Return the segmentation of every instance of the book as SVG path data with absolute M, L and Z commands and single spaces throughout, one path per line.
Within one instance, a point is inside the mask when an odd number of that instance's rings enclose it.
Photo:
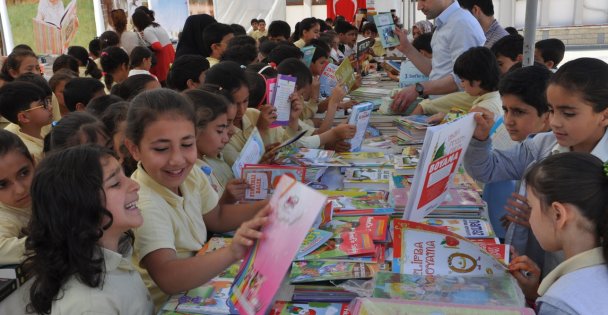
M 277 78 L 270 78 L 266 80 L 266 94 L 267 100 L 266 98 L 266 103 L 270 104 L 274 98 L 276 91 Z
M 495 236 L 491 226 L 487 221 L 480 219 L 450 219 L 428 218 L 421 221 L 421 223 L 440 228 L 457 234 L 466 238 L 491 238 Z
M 335 151 L 331 150 L 318 149 L 302 148 L 298 148 L 298 151 L 293 154 L 289 156 L 290 161 L 303 166 L 309 166 L 316 165 L 327 162 L 333 158 L 335 154 Z
M 268 196 L 272 195 L 275 186 L 282 175 L 288 176 L 300 182 L 304 182 L 306 170 L 304 167 L 294 166 L 266 165 L 257 165 L 246 164 L 242 169 L 242 175 L 249 186 L 245 192 L 245 199 L 252 200 L 262 200 L 268 198 Z
M 402 88 L 413 85 L 417 83 L 425 82 L 429 80 L 428 76 L 422 73 L 410 60 L 406 60 L 408 61 L 404 61 L 400 64 L 399 75 L 399 87 Z
M 206 314 L 213 315 L 218 314 L 238 314 L 238 312 L 234 307 L 229 300 L 229 292 L 233 279 L 226 279 L 216 278 L 204 285 L 187 291 L 177 298 L 177 305 L 174 303 L 166 303 L 163 307 L 164 310 L 174 310 L 181 313 Z
M 276 86 L 272 101 L 270 104 L 276 108 L 277 112 L 277 118 L 275 122 L 273 122 L 272 126 L 284 126 L 288 125 L 290 117 L 291 109 L 291 103 L 288 98 L 295 92 L 296 88 L 296 78 L 292 76 L 279 74 L 277 78 Z
M 64 8 L 64 13 L 58 25 L 51 22 L 40 20 L 36 18 L 32 19 L 36 52 L 42 54 L 56 54 L 58 55 L 67 52 L 67 50 L 75 36 L 78 28 L 77 5 L 77 0 L 73 0 Z
M 30 278 L 30 274 L 26 273 L 23 269 L 22 264 L 12 264 L 10 265 L 0 265 L 0 278 L 7 279 L 16 279 L 16 286 L 20 286 L 26 282 Z
M 371 278 L 379 271 L 377 263 L 353 262 L 349 262 L 337 260 L 309 260 L 307 261 L 296 261 L 292 263 L 292 267 L 289 279 L 291 283 L 295 283 L 314 282 L 331 280 L 354 279 L 360 279 Z
M 313 57 L 316 49 L 316 47 L 311 45 L 312 46 L 306 46 L 300 49 L 302 51 L 303 55 L 303 61 L 307 67 L 310 67 L 310 65 L 312 62 Z
M 367 60 L 370 54 L 369 53 L 370 48 L 373 46 L 375 40 L 372 38 L 364 38 L 364 39 L 357 41 L 355 45 L 355 55 L 357 60 L 356 65 L 356 71 L 359 72 L 363 71 L 364 69 L 363 65 Z
M 335 303 L 319 302 L 297 303 L 278 301 L 270 310 L 269 315 L 289 315 L 293 314 L 326 315 L 350 315 L 347 303 Z
M 294 289 L 292 297 L 292 302 L 349 302 L 359 296 L 355 293 L 332 285 L 302 284 L 294 285 Z
M 432 302 L 412 301 L 396 299 L 361 298 L 356 300 L 352 308 L 352 314 L 365 315 L 388 314 L 403 314 L 403 310 L 407 310 L 407 314 L 425 314 L 442 315 L 444 314 L 455 315 L 534 315 L 535 311 L 529 308 L 519 307 L 491 306 L 473 305 L 452 304 L 441 302 Z
M 342 233 L 347 232 L 351 232 L 368 233 L 374 242 L 384 242 L 387 240 L 387 236 L 389 221 L 390 220 L 389 216 L 362 216 L 358 217 L 338 217 L 334 220 L 330 221 L 324 229 L 332 232 L 334 237 Z
M 334 233 L 314 228 L 316 229 L 311 229 L 302 243 L 297 253 L 296 258 L 299 259 L 309 254 L 315 250 L 320 247 L 332 237 Z
M 254 129 L 243 147 L 241 151 L 239 156 L 232 166 L 232 170 L 236 178 L 242 178 L 242 168 L 247 164 L 257 164 L 261 159 L 265 151 L 265 148 L 263 140 L 256 126 Z
M 393 173 L 393 169 L 363 167 L 346 168 L 343 181 L 344 183 L 344 188 L 349 189 L 355 189 L 353 188 L 369 190 L 387 189 L 388 187 L 389 181 Z
M 525 305 L 525 298 L 515 279 L 511 275 L 481 276 L 470 276 L 452 275 L 448 276 L 434 275 L 419 275 L 379 272 L 374 279 L 373 297 L 389 299 L 399 299 L 421 301 L 476 305 L 509 306 L 521 307 Z
M 335 72 L 335 77 L 338 82 L 344 84 L 345 88 L 347 92 L 351 90 L 355 83 L 356 79 L 354 69 L 350 61 L 347 57 L 338 67 Z
M 0 302 L 10 295 L 13 292 L 17 289 L 17 280 L 15 279 L 0 278 Z
M 454 121 L 437 126 L 428 127 L 410 191 L 410 195 L 403 218 L 413 220 L 420 220 L 432 211 L 444 201 L 449 185 L 452 181 L 461 163 L 475 128 L 474 112 Z
M 282 282 L 284 277 L 302 242 L 326 201 L 325 196 L 287 176 L 282 176 L 279 181 L 271 198 L 269 204 L 273 210 L 268 222 L 261 230 L 264 237 L 256 242 L 245 257 L 231 289 L 231 301 L 241 314 L 265 314 Z
M 391 13 L 385 12 L 375 14 L 373 18 L 377 28 L 378 32 L 383 48 L 389 48 L 397 46 L 400 44 L 399 38 L 397 36 L 394 32 L 395 26 Z
M 341 233 L 333 239 L 329 240 L 323 245 L 302 258 L 302 260 L 325 259 L 329 259 L 352 256 L 372 254 L 376 251 L 371 237 L 368 233 L 352 232 L 344 232 Z
M 387 201 L 387 193 L 384 191 L 370 191 L 363 195 L 352 197 L 338 197 L 332 200 L 334 203 L 334 215 L 339 216 L 350 216 L 354 215 L 358 216 L 369 215 L 388 215 L 393 214 L 394 210 Z
M 368 125 L 372 110 L 374 105 L 369 102 L 365 102 L 356 105 L 352 107 L 350 117 L 349 115 L 348 124 L 356 126 L 356 132 L 353 138 L 346 141 L 351 144 L 350 151 L 352 152 L 356 152 L 360 151 L 365 135 L 366 129 Z
M 232 242 L 232 238 L 220 237 L 214 236 L 209 239 L 197 253 L 197 255 L 201 255 L 212 252 L 219 249 L 229 246 Z
M 336 159 L 340 162 L 338 166 L 368 167 L 379 167 L 390 164 L 390 158 L 382 152 L 340 152 L 335 155 Z
M 339 66 L 332 63 L 328 63 L 325 67 L 319 79 L 320 87 L 320 96 L 326 98 L 330 96 L 333 88 L 337 85 L 338 81 L 336 77 L 336 72 Z

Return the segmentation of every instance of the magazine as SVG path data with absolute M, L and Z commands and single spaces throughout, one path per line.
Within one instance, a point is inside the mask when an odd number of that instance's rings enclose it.
M 310 67 L 310 65 L 312 62 L 313 57 L 316 49 L 316 47 L 311 45 L 312 46 L 307 46 L 300 49 L 302 51 L 303 55 L 303 61 L 307 67 Z
M 400 44 L 399 38 L 397 36 L 394 32 L 395 26 L 391 13 L 385 12 L 374 15 L 374 19 L 383 48 L 389 48 L 397 46 Z

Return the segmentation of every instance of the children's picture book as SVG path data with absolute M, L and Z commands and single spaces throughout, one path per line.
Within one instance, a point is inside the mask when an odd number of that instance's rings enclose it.
M 177 306 L 173 303 L 168 303 L 163 306 L 163 310 L 173 310 L 181 313 L 204 314 L 238 314 L 238 311 L 234 307 L 229 300 L 229 293 L 233 279 L 225 279 L 215 278 L 208 283 L 200 287 L 188 291 L 177 298 Z
M 343 166 L 364 167 L 378 167 L 390 164 L 390 160 L 387 155 L 382 152 L 343 152 L 335 154 L 337 159 L 342 162 Z
M 376 25 L 381 42 L 384 48 L 389 48 L 397 46 L 400 44 L 399 38 L 397 36 L 394 32 L 395 26 L 391 13 L 386 12 L 375 14 L 373 18 Z
M 357 215 L 355 216 L 372 215 L 388 215 L 393 214 L 394 210 L 387 201 L 387 193 L 384 191 L 369 191 L 364 195 L 352 197 L 338 197 L 332 200 L 334 203 L 334 215 L 339 216 L 350 216 Z
M 480 219 L 446 219 L 433 218 L 429 219 L 423 219 L 421 223 L 444 229 L 462 236 L 466 238 L 490 238 L 495 236 L 491 226 L 487 221 Z
M 316 149 L 302 148 L 298 148 L 297 152 L 289 156 L 290 160 L 295 163 L 299 165 L 305 166 L 309 166 L 316 165 L 327 162 L 333 158 L 336 152 L 332 150 Z
M 421 301 L 476 305 L 509 306 L 521 307 L 525 305 L 525 298 L 515 279 L 511 275 L 471 276 L 452 275 L 448 276 L 434 275 L 419 275 L 379 272 L 374 279 L 374 286 L 373 297 L 389 299 L 399 299 Z
M 357 167 L 352 168 L 347 168 L 344 177 L 344 188 L 356 188 L 368 190 L 387 189 L 388 187 L 389 181 L 393 173 L 393 169 L 383 168 Z
M 232 238 L 220 237 L 214 236 L 209 239 L 208 240 L 205 244 L 197 253 L 197 255 L 202 255 L 206 253 L 209 253 L 222 248 L 229 246 L 232 242 Z
M 409 60 L 404 61 L 400 64 L 399 75 L 399 87 L 402 88 L 419 83 L 424 82 L 429 80 L 428 76 L 424 74 Z
M 356 79 L 354 69 L 350 61 L 347 57 L 339 66 L 336 70 L 335 75 L 337 82 L 343 83 L 347 92 L 351 90 L 355 83 Z
M 372 38 L 365 38 L 361 40 L 356 42 L 355 46 L 355 50 L 357 61 L 357 72 L 361 72 L 363 69 L 362 65 L 368 58 L 370 54 L 369 53 L 370 48 L 372 47 L 374 43 L 374 39 Z
M 274 188 L 282 175 L 288 176 L 300 182 L 304 182 L 306 169 L 304 167 L 294 166 L 272 165 L 256 165 L 246 164 L 242 170 L 243 179 L 247 182 L 249 186 L 246 190 L 245 195 L 245 199 L 252 200 L 262 200 L 268 198 L 273 192 Z
M 276 121 L 271 126 L 284 126 L 288 125 L 290 116 L 291 108 L 291 103 L 288 98 L 295 92 L 296 86 L 296 78 L 292 76 L 288 75 L 283 75 L 279 74 L 277 78 L 276 86 L 272 101 L 270 104 L 276 108 L 277 112 L 277 117 Z
M 319 284 L 299 284 L 295 285 L 292 297 L 292 302 L 338 302 L 342 303 L 351 301 L 358 296 L 356 293 L 348 291 L 343 288 L 334 286 L 330 286 Z
M 278 301 L 270 310 L 269 315 L 290 315 L 294 314 L 311 315 L 350 315 L 347 303 L 335 303 L 319 302 L 297 303 Z
M 257 164 L 261 159 L 265 151 L 264 143 L 260 133 L 255 126 L 254 129 L 243 147 L 241 151 L 239 156 L 232 166 L 232 170 L 236 178 L 242 178 L 242 168 L 247 164 Z
M 266 80 L 266 90 L 267 88 L 266 94 L 266 98 L 267 96 L 266 103 L 271 105 L 276 93 L 276 90 L 277 78 L 270 78 Z
M 36 17 L 32 18 L 33 24 L 33 28 L 36 52 L 43 54 L 61 54 L 67 52 L 67 49 L 74 38 L 78 29 L 77 4 L 77 0 L 72 0 L 65 8 L 60 20 L 58 21 L 53 19 L 47 18 L 40 19 Z
M 375 252 L 375 247 L 371 237 L 368 233 L 352 232 L 346 232 L 338 234 L 338 236 L 328 241 L 323 245 L 302 258 L 302 260 L 323 259 L 329 259 L 350 256 L 354 256 L 372 254 Z
M 418 221 L 422 219 L 444 201 L 449 186 L 461 163 L 476 126 L 474 119 L 475 113 L 471 113 L 455 121 L 437 126 L 432 126 L 427 128 L 419 160 L 411 187 L 407 205 L 404 214 L 404 219 Z
M 336 77 L 336 72 L 339 66 L 332 63 L 328 63 L 325 67 L 319 79 L 320 83 L 320 96 L 325 98 L 330 96 L 333 89 L 337 84 L 338 81 Z
M 269 202 L 272 212 L 267 223 L 261 230 L 264 237 L 256 242 L 244 259 L 239 272 L 235 279 L 231 292 L 231 301 L 241 314 L 265 314 L 270 306 L 276 293 L 279 288 L 288 269 L 296 255 L 299 248 L 326 201 L 326 197 L 294 179 L 287 176 L 282 175 Z
M 360 279 L 371 278 L 379 271 L 377 263 L 351 262 L 336 260 L 309 260 L 307 261 L 295 261 L 294 260 L 289 278 L 291 283 L 297 283 L 314 282 L 331 280 L 354 279 Z
M 352 314 L 365 315 L 390 314 L 403 314 L 403 310 L 407 310 L 407 314 L 462 315 L 535 315 L 535 311 L 529 308 L 519 307 L 493 306 L 471 305 L 453 304 L 441 302 L 430 302 L 416 301 L 397 299 L 363 298 L 357 299 L 352 307 Z
M 306 46 L 300 49 L 302 51 L 303 55 L 303 62 L 305 63 L 307 67 L 310 67 L 311 62 L 312 64 L 312 59 L 316 49 L 316 47 L 311 45 L 310 46 Z
M 347 232 L 351 232 L 368 233 L 374 242 L 384 242 L 387 240 L 387 236 L 389 221 L 390 220 L 389 216 L 363 216 L 359 217 L 338 217 L 334 220 L 330 221 L 328 225 L 324 229 L 332 231 L 334 236 L 337 236 L 342 233 Z
M 350 149 L 351 152 L 356 152 L 360 151 L 363 141 L 365 137 L 365 132 L 367 128 L 373 107 L 373 104 L 369 102 L 365 102 L 356 105 L 352 107 L 352 110 L 348 120 L 348 124 L 356 126 L 356 132 L 353 138 L 348 140 L 351 146 Z
M 300 247 L 295 258 L 300 259 L 309 254 L 315 250 L 320 247 L 326 242 L 332 238 L 333 234 L 332 232 L 327 231 L 314 228 L 310 230 Z

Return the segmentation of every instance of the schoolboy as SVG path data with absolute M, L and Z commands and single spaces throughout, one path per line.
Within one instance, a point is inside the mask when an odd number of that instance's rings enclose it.
M 258 25 L 257 30 L 254 31 L 251 35 L 254 39 L 258 40 L 262 37 L 267 36 L 266 23 L 264 19 L 258 19 Z
M 563 59 L 565 51 L 565 47 L 564 43 L 560 40 L 556 38 L 551 38 L 536 42 L 535 46 L 535 50 L 534 57 L 535 61 L 544 64 L 549 69 L 555 72 L 559 64 Z
M 75 78 L 66 83 L 63 94 L 64 94 L 64 100 L 66 108 L 71 112 L 78 111 L 85 111 L 86 105 L 93 99 L 100 96 L 105 95 L 105 86 L 99 80 L 92 78 L 82 78 Z
M 267 36 L 270 41 L 279 42 L 288 41 L 290 37 L 291 33 L 291 29 L 290 25 L 286 22 L 281 20 L 276 20 L 270 23 L 268 28 L 268 32 Z
M 198 55 L 182 55 L 174 60 L 167 79 L 167 83 L 168 87 L 179 92 L 186 90 L 199 88 L 204 83 L 205 73 L 210 67 L 207 59 Z
M 504 37 L 499 40 L 493 45 L 491 49 L 495 56 L 499 66 L 501 74 L 503 75 L 515 64 L 523 60 L 523 37 L 520 35 L 509 35 Z
M 362 28 L 363 36 L 366 38 L 372 38 L 374 39 L 374 43 L 372 47 L 372 49 L 374 56 L 382 56 L 385 54 L 385 50 L 382 45 L 375 23 L 371 22 L 364 24 Z
M 252 29 L 247 35 L 251 36 L 253 32 L 257 31 L 258 27 L 258 20 L 256 18 L 252 18 L 254 19 L 251 19 L 250 24 L 252 28 Z
M 220 23 L 214 23 L 209 25 L 204 29 L 203 34 L 203 44 L 206 51 L 206 56 L 210 67 L 211 67 L 220 62 L 222 56 L 226 49 L 230 40 L 234 37 L 233 29 L 228 25 Z
M 339 57 L 342 61 L 342 59 L 347 58 L 355 53 L 355 47 L 357 36 L 358 31 L 356 27 L 345 21 L 337 21 L 335 25 L 334 29 L 338 35 L 339 41 Z

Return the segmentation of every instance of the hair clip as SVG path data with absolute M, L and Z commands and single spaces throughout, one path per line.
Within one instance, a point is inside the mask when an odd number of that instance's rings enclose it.
M 106 72 L 102 72 L 102 76 L 106 77 L 105 76 L 108 74 Z
M 244 70 L 246 69 L 246 66 L 244 65 L 240 65 L 240 68 Z
M 108 56 L 109 55 L 106 51 L 102 51 L 100 55 L 103 56 Z
M 258 71 L 259 72 L 257 73 L 262 75 L 265 70 L 269 68 L 273 68 L 272 67 L 271 65 L 267 65 L 265 66 Z
M 277 67 L 277 64 L 274 62 L 270 62 L 268 65 L 274 69 L 278 68 Z

